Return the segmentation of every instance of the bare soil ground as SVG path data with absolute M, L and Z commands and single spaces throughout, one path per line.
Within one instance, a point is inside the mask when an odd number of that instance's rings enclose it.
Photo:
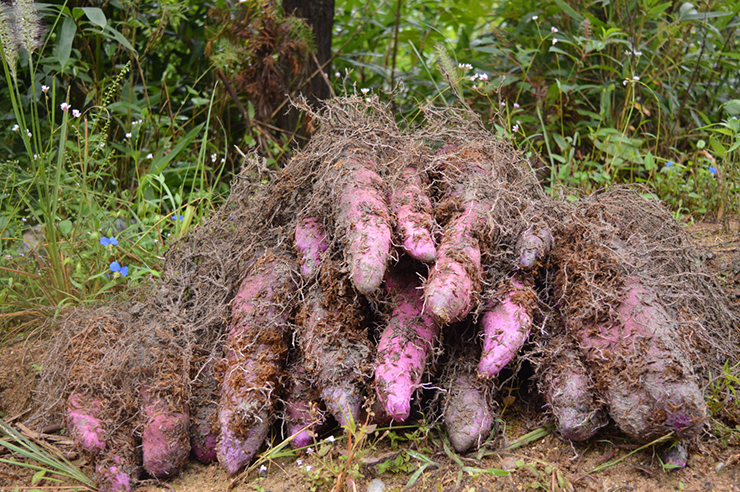
M 702 439 L 691 444 L 687 468 L 667 472 L 661 465 L 659 450 L 648 448 L 629 454 L 638 447 L 608 428 L 589 443 L 573 445 L 550 435 L 509 452 L 493 451 L 543 425 L 538 400 L 524 392 L 515 397 L 503 416 L 499 437 L 482 453 L 459 457 L 447 454 L 435 429 L 426 438 L 403 442 L 394 449 L 385 429 L 377 429 L 348 456 L 346 438 L 315 446 L 312 453 L 303 453 L 267 461 L 262 471 L 257 470 L 236 482 L 216 465 L 202 465 L 192 461 L 181 475 L 166 483 L 145 483 L 137 490 L 144 492 L 172 490 L 186 492 L 217 491 L 307 491 L 336 490 L 389 492 L 405 490 L 411 480 L 417 478 L 408 490 L 429 491 L 569 490 L 586 491 L 740 491 L 740 429 L 732 432 L 710 422 Z M 42 359 L 45 343 L 32 338 L 0 348 L 0 414 L 6 422 L 21 423 L 32 406 L 32 395 L 40 368 L 34 364 Z M 732 232 L 724 233 L 718 223 L 700 223 L 689 228 L 696 241 L 713 252 L 706 259 L 724 276 L 734 302 L 740 302 L 740 235 L 737 224 L 732 224 Z M 72 484 L 62 487 L 44 480 L 32 486 L 30 472 L 0 462 L 0 492 L 18 490 L 75 490 Z M 84 468 L 88 464 L 72 451 L 69 441 L 58 435 L 51 443 Z M 621 459 L 618 463 L 595 472 L 596 467 Z M 431 461 L 417 477 L 413 476 L 425 463 L 422 456 Z M 6 449 L 0 446 L 0 460 L 9 457 Z M 504 476 L 494 476 L 502 470 L 509 472 Z

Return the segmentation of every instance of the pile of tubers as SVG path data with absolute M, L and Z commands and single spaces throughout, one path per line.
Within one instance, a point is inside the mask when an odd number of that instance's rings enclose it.
M 190 380 L 168 387 L 155 375 L 126 391 L 135 393 L 123 414 L 138 424 L 136 451 L 124 451 L 105 442 L 117 427 L 101 415 L 103 407 L 120 404 L 106 396 L 103 384 L 65 384 L 67 427 L 78 448 L 94 459 L 101 491 L 129 490 L 142 469 L 160 480 L 178 474 L 191 454 L 203 462 L 216 461 L 234 475 L 256 456 L 280 415 L 284 435 L 296 449 L 310 446 L 330 426 L 370 420 L 389 425 L 408 421 L 422 405 L 432 405 L 458 453 L 478 447 L 492 435 L 496 412 L 496 395 L 501 371 L 515 372 L 525 359 L 531 365 L 542 402 L 563 440 L 586 441 L 611 421 L 634 441 L 647 442 L 669 433 L 684 441 L 698 437 L 708 414 L 692 359 L 697 349 L 682 339 L 688 322 L 666 300 L 686 286 L 678 285 L 662 292 L 660 271 L 646 268 L 663 243 L 650 235 L 651 221 L 632 220 L 628 202 L 659 220 L 672 220 L 660 205 L 629 189 L 571 203 L 548 198 L 527 162 L 503 142 L 487 132 L 476 118 L 465 111 L 429 110 L 424 128 L 398 132 L 387 108 L 354 95 L 328 104 L 325 112 L 313 114 L 322 130 L 285 168 L 249 193 L 216 219 L 226 223 L 240 206 L 250 214 L 248 227 L 234 226 L 248 246 L 233 247 L 241 273 L 228 282 L 223 325 L 197 335 L 216 341 L 214 352 L 189 369 Z M 211 384 L 203 397 L 189 386 L 195 375 Z M 200 295 L 193 282 L 179 299 Z M 182 264 L 171 271 L 191 275 Z

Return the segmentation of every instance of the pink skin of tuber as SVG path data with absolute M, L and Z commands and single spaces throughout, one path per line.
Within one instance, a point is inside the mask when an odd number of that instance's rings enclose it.
M 232 314 L 231 327 L 224 346 L 225 357 L 218 415 L 220 434 L 217 445 L 217 460 L 230 474 L 234 474 L 254 457 L 264 440 L 272 423 L 270 411 L 277 402 L 271 391 L 279 387 L 287 347 L 283 338 L 291 313 L 282 308 L 279 300 L 296 289 L 290 278 L 291 267 L 279 258 L 266 254 L 243 281 L 232 303 Z
M 579 334 L 582 349 L 591 363 L 609 370 L 609 366 L 625 361 L 640 361 L 637 371 L 604 373 L 606 387 L 604 396 L 611 416 L 622 431 L 637 441 L 647 442 L 672 431 L 680 438 L 689 438 L 700 435 L 707 412 L 702 392 L 687 362 L 688 357 L 673 341 L 677 335 L 676 322 L 660 303 L 655 293 L 636 281 L 629 281 L 625 287 L 625 300 L 618 306 L 619 321 L 611 325 L 600 325 L 591 330 L 581 330 Z
M 438 259 L 431 271 L 424 293 L 426 307 L 434 316 L 437 322 L 441 325 L 462 320 L 466 317 L 473 307 L 482 272 L 481 253 L 478 240 L 473 235 L 475 229 L 483 218 L 481 204 L 470 204 L 459 217 L 454 220 L 446 229 L 438 253 Z
M 200 462 L 206 464 L 213 462 L 217 459 L 217 435 L 213 433 L 209 425 L 205 423 L 199 423 L 196 425 L 191 425 L 191 434 L 190 441 L 192 455 Z
M 387 413 L 396 421 L 402 422 L 409 418 L 412 396 L 420 385 L 429 356 L 439 334 L 439 328 L 430 313 L 422 314 L 423 302 L 418 282 L 412 274 L 404 277 L 398 275 L 391 277 L 389 273 L 386 277 L 386 285 L 390 293 L 396 296 L 396 303 L 387 326 L 383 332 L 378 345 L 375 375 L 376 392 Z
M 388 206 L 382 190 L 382 180 L 372 168 L 376 167 L 369 159 L 362 163 L 350 157 L 346 166 L 349 170 L 340 193 L 337 222 L 344 231 L 347 242 L 345 256 L 350 269 L 350 276 L 357 291 L 366 296 L 372 294 L 382 283 L 391 248 L 391 230 Z
M 490 433 L 494 423 L 494 414 L 481 386 L 481 382 L 476 380 L 475 375 L 470 373 L 462 373 L 453 378 L 448 389 L 448 399 L 444 414 L 444 422 L 450 442 L 458 452 L 464 452 L 481 444 Z
M 552 248 L 554 240 L 552 234 L 548 228 L 544 227 L 540 227 L 535 229 L 529 229 L 522 234 L 519 239 L 516 246 L 516 250 L 519 256 L 519 267 L 526 270 L 530 270 L 543 261 L 549 254 Z
M 531 330 L 532 316 L 524 302 L 520 304 L 517 300 L 525 301 L 522 295 L 533 295 L 531 290 L 512 277 L 511 282 L 511 288 L 501 301 L 493 305 L 490 302 L 480 321 L 480 328 L 483 338 L 483 349 L 478 368 L 479 375 L 488 378 L 495 376 L 514 358 L 526 341 Z
M 165 399 L 155 395 L 147 389 L 141 388 L 142 413 L 146 421 L 142 435 L 143 461 L 144 468 L 153 477 L 159 479 L 172 477 L 180 472 L 187 460 L 190 453 L 189 418 L 187 412 L 175 410 Z
M 98 485 L 98 492 L 131 492 L 131 477 L 130 473 L 126 471 L 119 456 L 113 456 L 113 464 L 97 464 L 95 468 L 96 481 Z
M 397 219 L 397 230 L 400 237 L 403 249 L 413 258 L 424 263 L 433 263 L 436 259 L 436 249 L 431 230 L 433 222 L 431 201 L 425 192 L 419 173 L 415 168 L 409 166 L 402 172 L 401 183 L 393 193 L 391 199 L 391 209 Z
M 300 328 L 301 349 L 306 370 L 316 383 L 323 401 L 327 409 L 342 427 L 347 425 L 350 418 L 358 423 L 363 400 L 362 387 L 364 383 L 364 376 L 357 375 L 357 368 L 367 366 L 367 360 L 372 352 L 369 340 L 356 323 L 361 317 L 357 307 L 349 303 L 336 305 L 332 304 L 331 308 L 326 307 L 326 303 L 333 303 L 331 296 L 315 285 L 306 298 L 297 320 Z
M 315 437 L 325 421 L 319 407 L 319 397 L 317 389 L 312 385 L 305 370 L 300 363 L 293 363 L 288 370 L 288 387 L 285 402 L 285 423 L 287 424 L 288 436 L 292 436 L 290 443 L 294 449 L 307 447 L 315 443 Z
M 301 273 L 304 278 L 309 278 L 313 276 L 321 262 L 321 254 L 328 249 L 325 231 L 323 225 L 314 218 L 307 218 L 302 220 L 296 225 L 295 236 L 295 246 L 298 253 L 299 260 L 301 267 Z
M 548 375 L 541 383 L 540 388 L 555 419 L 556 430 L 565 439 L 578 442 L 587 440 L 608 423 L 608 418 L 604 410 L 603 405 L 596 397 L 592 389 L 593 385 L 590 380 L 586 369 L 574 350 L 566 349 L 560 351 L 552 357 L 547 366 Z
M 105 434 L 102 422 L 96 415 L 101 411 L 103 403 L 100 400 L 86 396 L 80 393 L 72 393 L 68 398 L 68 402 L 66 410 L 67 418 L 67 428 L 70 436 L 75 443 L 80 449 L 89 454 L 95 456 L 106 448 Z

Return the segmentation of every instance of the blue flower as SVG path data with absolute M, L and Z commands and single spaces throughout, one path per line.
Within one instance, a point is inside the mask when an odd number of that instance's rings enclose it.
M 104 246 L 114 245 L 118 245 L 119 243 L 117 239 L 113 236 L 109 237 L 101 237 L 100 239 L 100 243 Z
M 666 167 L 670 167 L 674 165 L 674 162 L 670 161 L 667 161 L 665 165 Z
M 128 266 L 126 266 L 122 267 L 118 262 L 114 261 L 109 266 L 110 270 L 114 272 L 119 274 L 124 277 L 128 275 Z
M 711 173 L 709 174 L 716 175 L 717 173 L 717 168 L 714 166 L 710 166 L 708 169 L 708 171 Z
M 172 220 L 176 221 L 181 220 L 179 221 L 184 221 L 185 217 L 182 215 L 178 215 L 176 214 L 171 217 L 172 219 Z

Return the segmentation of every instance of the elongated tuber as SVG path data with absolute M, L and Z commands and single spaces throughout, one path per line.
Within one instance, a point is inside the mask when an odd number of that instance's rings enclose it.
M 423 301 L 419 283 L 413 274 L 394 273 L 386 275 L 386 285 L 394 299 L 395 305 L 378 344 L 375 374 L 375 382 L 378 398 L 393 419 L 402 422 L 409 417 L 413 393 L 418 389 L 430 355 L 435 344 L 439 331 L 438 325 L 429 313 L 422 313 Z
M 232 303 L 232 314 L 231 327 L 224 347 L 225 359 L 218 369 L 221 375 L 221 392 L 218 417 L 220 429 L 217 451 L 219 462 L 233 475 L 256 454 L 265 439 L 273 418 L 273 413 L 287 352 L 285 337 L 291 315 L 289 302 L 296 289 L 291 276 L 294 267 L 293 263 L 276 253 L 268 252 L 259 259 L 242 282 L 238 292 Z
M 532 324 L 532 310 L 536 302 L 536 295 L 531 288 L 512 278 L 504 296 L 500 302 L 490 301 L 480 321 L 480 329 L 483 339 L 483 349 L 478 369 L 479 376 L 492 377 L 499 373 L 516 355 L 521 349 L 530 333 Z
M 403 249 L 414 259 L 427 263 L 433 263 L 436 259 L 436 248 L 432 234 L 433 220 L 431 202 L 424 189 L 422 181 L 418 170 L 408 165 L 403 172 L 391 199 L 391 210 L 396 215 L 397 223 L 397 229 Z

